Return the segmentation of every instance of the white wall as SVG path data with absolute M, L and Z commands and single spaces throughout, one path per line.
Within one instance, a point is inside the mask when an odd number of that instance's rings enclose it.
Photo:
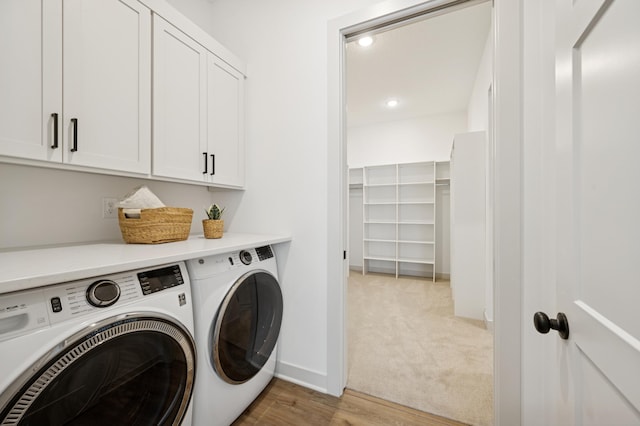
M 493 132 L 490 114 L 491 89 L 493 76 L 492 66 L 493 62 L 493 40 L 492 33 L 493 21 L 487 38 L 468 106 L 468 131 L 487 131 L 486 156 L 486 209 L 486 256 L 485 281 L 486 285 L 485 292 L 485 320 L 489 329 L 493 329 L 493 313 L 494 307 L 493 296 L 493 268 L 494 264 L 493 255 L 493 155 L 494 148 Z
M 469 101 L 467 110 L 468 112 L 468 122 L 467 127 L 469 132 L 475 131 L 488 130 L 489 126 L 488 120 L 489 116 L 488 109 L 488 91 L 492 82 L 493 44 L 492 31 L 490 30 L 486 40 L 484 48 Z M 491 29 L 494 27 L 492 23 Z
M 377 0 L 319 0 L 300 2 L 289 0 L 262 2 L 247 0 L 219 0 L 213 3 L 213 36 L 247 63 L 247 150 L 247 190 L 244 194 L 222 193 L 218 199 L 237 210 L 229 229 L 240 231 L 286 232 L 294 236 L 288 253 L 277 260 L 287 263 L 280 278 L 283 288 L 285 308 L 279 351 L 279 374 L 312 387 L 326 390 L 328 365 L 327 296 L 328 289 L 327 254 L 329 233 L 337 231 L 327 228 L 327 98 L 327 26 L 330 19 L 373 4 Z
M 212 203 L 212 195 L 205 187 L 96 174 L 8 164 L 0 164 L 0 240 L 0 249 L 45 245 L 62 244 L 104 240 L 115 240 L 122 241 L 117 219 L 102 219 L 102 197 L 121 198 L 133 189 L 141 185 L 147 185 L 166 205 L 191 208 L 195 211 L 190 233 L 202 233 L 201 221 L 204 217 L 203 208 Z
M 411 119 L 378 123 L 365 126 L 349 127 L 347 133 L 347 160 L 350 167 L 360 167 L 369 165 L 403 163 L 419 161 L 449 161 L 451 146 L 454 134 L 466 131 L 467 121 L 466 110 L 461 112 L 418 117 Z

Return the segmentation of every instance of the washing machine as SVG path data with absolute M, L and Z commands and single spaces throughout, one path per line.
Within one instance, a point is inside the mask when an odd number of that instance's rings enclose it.
M 0 425 L 191 425 L 192 407 L 191 401 L 196 367 L 196 355 L 190 282 L 185 264 L 180 262 L 10 293 L 0 294 Z
M 283 298 L 277 275 L 277 266 L 272 247 L 267 245 L 188 261 L 187 266 L 191 280 L 194 303 L 195 338 L 200 362 L 195 384 L 193 426 L 210 426 L 229 425 L 247 408 L 266 386 L 274 375 L 276 360 L 277 342 L 283 314 Z

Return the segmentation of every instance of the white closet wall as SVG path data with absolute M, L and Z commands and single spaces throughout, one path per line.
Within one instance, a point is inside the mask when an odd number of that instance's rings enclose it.
M 352 168 L 383 164 L 406 163 L 418 161 L 448 161 L 450 154 L 453 135 L 467 131 L 467 114 L 464 110 L 460 112 L 417 117 L 411 119 L 377 123 L 366 126 L 349 127 L 347 131 L 347 164 Z

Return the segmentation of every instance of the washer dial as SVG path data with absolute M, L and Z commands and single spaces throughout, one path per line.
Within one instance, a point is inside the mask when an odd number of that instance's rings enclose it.
M 98 307 L 107 307 L 112 305 L 117 302 L 121 293 L 120 288 L 117 283 L 111 280 L 100 280 L 91 284 L 88 288 L 86 294 L 87 301 L 92 305 Z

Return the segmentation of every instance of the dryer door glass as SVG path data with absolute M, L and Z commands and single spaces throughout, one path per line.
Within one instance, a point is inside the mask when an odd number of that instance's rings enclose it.
M 220 377 L 229 383 L 236 384 L 245 382 L 258 373 L 268 360 L 276 344 L 281 325 L 283 306 L 282 295 L 279 284 L 275 277 L 266 271 L 253 271 L 240 278 L 232 287 L 222 303 L 216 318 L 212 338 L 212 362 Z
M 101 325 L 88 334 L 84 333 L 62 352 L 49 359 L 43 367 L 28 379 L 5 408 L 0 419 L 3 424 L 11 418 L 21 425 L 125 425 L 177 425 L 184 415 L 191 395 L 195 358 L 191 336 L 181 326 L 158 319 L 141 317 L 121 319 L 106 325 Z

